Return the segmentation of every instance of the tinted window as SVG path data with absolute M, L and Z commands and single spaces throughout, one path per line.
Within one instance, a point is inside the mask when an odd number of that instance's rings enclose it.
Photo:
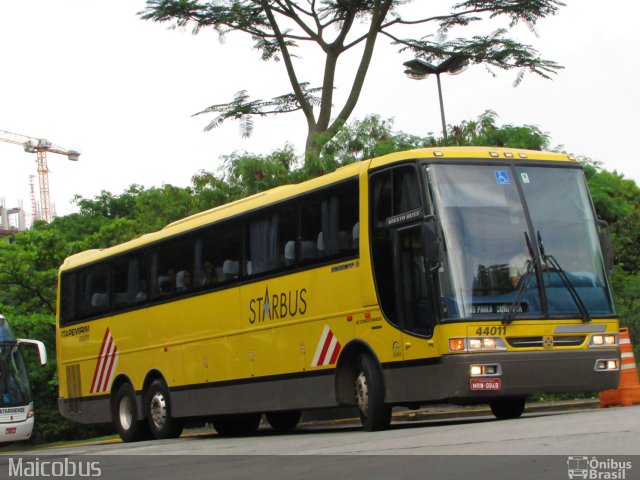
M 74 272 L 63 274 L 61 278 L 61 291 L 60 308 L 61 324 L 72 322 L 79 318 L 81 314 L 78 301 L 82 296 L 81 283 L 79 280 L 81 274 Z
M 358 205 L 357 186 L 354 181 L 347 185 L 317 194 L 301 201 L 301 260 L 304 264 L 314 260 L 324 260 L 330 258 L 354 254 L 356 252 L 359 228 L 358 223 Z M 304 254 L 312 243 L 315 248 L 315 257 L 309 258 Z
M 268 210 L 252 217 L 247 224 L 247 275 L 257 275 L 278 270 L 286 266 L 291 257 L 295 258 L 295 247 L 293 253 L 290 248 L 294 245 L 298 235 L 298 221 L 297 208 L 294 203 L 288 203 Z M 307 255 L 316 257 L 313 249 L 309 249 Z
M 194 233 L 166 240 L 159 243 L 62 276 L 61 297 L 61 324 L 104 314 L 112 310 L 127 309 L 150 302 L 162 301 L 166 298 L 226 285 L 250 276 L 274 273 L 357 254 L 359 234 L 358 181 L 349 181 L 337 186 L 288 201 L 241 218 L 212 225 Z
M 108 284 L 109 286 L 109 277 L 107 265 L 96 265 L 85 270 L 83 277 L 84 283 L 83 298 L 82 307 L 83 305 L 84 316 L 95 315 L 108 311 L 110 306 Z
M 118 259 L 114 263 L 112 269 L 112 273 L 114 289 L 113 302 L 114 308 L 126 308 L 146 301 L 149 295 L 148 280 L 148 274 L 144 255 L 137 254 Z
M 183 293 L 193 289 L 193 279 L 192 279 L 194 263 L 193 248 L 193 239 L 190 237 L 183 237 L 177 238 L 153 248 L 151 256 L 151 294 L 152 298 L 168 296 L 178 293 Z
M 240 265 L 241 253 L 241 223 L 237 221 L 212 226 L 197 238 L 195 250 L 196 263 L 194 280 L 196 288 L 203 288 L 213 286 L 239 278 L 241 271 Z

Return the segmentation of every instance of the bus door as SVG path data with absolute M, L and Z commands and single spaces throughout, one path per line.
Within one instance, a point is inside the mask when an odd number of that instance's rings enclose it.
M 418 337 L 429 338 L 433 336 L 436 319 L 433 297 L 432 275 L 425 254 L 422 225 L 414 225 L 395 230 L 393 234 L 394 242 L 394 266 L 396 315 L 403 332 L 403 347 L 405 360 L 411 360 L 425 357 L 426 351 L 421 347 L 422 343 Z
M 415 336 L 428 338 L 432 336 L 436 317 L 432 293 L 432 283 L 427 261 L 423 238 L 425 211 L 422 191 L 416 166 L 407 164 L 375 172 L 371 177 L 371 244 L 374 275 L 379 302 L 386 319 L 402 331 L 403 355 L 404 361 L 425 357 L 425 351 L 416 345 L 421 340 Z

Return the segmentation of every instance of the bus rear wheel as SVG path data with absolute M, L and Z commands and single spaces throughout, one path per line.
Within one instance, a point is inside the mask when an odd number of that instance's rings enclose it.
M 157 379 L 152 382 L 148 389 L 146 396 L 146 408 L 145 410 L 150 431 L 155 439 L 159 439 L 178 438 L 182 432 L 183 428 L 182 421 L 171 416 L 171 407 L 169 391 L 164 381 Z
M 253 434 L 257 429 L 261 420 L 261 413 L 253 413 L 251 414 L 238 414 L 224 415 L 213 418 L 212 422 L 215 429 L 221 436 L 244 436 Z
M 512 397 L 508 398 L 503 398 L 494 400 L 490 402 L 490 407 L 492 412 L 497 419 L 514 419 L 520 417 L 524 411 L 525 405 L 525 397 Z
M 361 356 L 359 369 L 355 381 L 355 392 L 356 404 L 359 410 L 362 426 L 365 431 L 373 431 L 386 429 L 389 427 L 391 419 L 391 407 L 384 402 L 384 385 L 381 371 L 376 362 L 370 355 L 366 354 Z
M 287 411 L 271 412 L 266 414 L 267 420 L 273 429 L 278 432 L 285 432 L 294 429 L 297 425 L 301 416 L 301 412 L 298 410 Z
M 112 406 L 112 416 L 114 425 L 117 432 L 124 442 L 133 442 L 148 439 L 150 434 L 147 423 L 143 420 L 138 420 L 138 413 L 135 392 L 130 383 L 124 383 L 117 389 Z

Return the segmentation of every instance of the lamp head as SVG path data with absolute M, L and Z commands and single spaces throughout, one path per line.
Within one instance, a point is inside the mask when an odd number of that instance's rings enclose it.
M 405 75 L 410 79 L 416 80 L 420 80 L 425 79 L 428 75 L 428 73 L 422 72 L 409 68 L 404 71 Z
M 469 64 L 469 60 L 467 57 L 460 55 L 453 55 L 438 65 L 438 69 L 442 72 L 448 73 L 452 75 L 456 75 L 461 73 L 467 69 Z

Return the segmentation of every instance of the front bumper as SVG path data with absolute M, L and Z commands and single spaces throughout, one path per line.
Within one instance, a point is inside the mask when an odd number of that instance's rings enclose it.
M 591 392 L 617 388 L 619 380 L 619 371 L 595 371 L 596 360 L 609 359 L 621 360 L 618 348 L 582 351 L 570 350 L 486 353 L 445 355 L 438 363 L 409 365 L 404 368 L 387 369 L 384 371 L 387 388 L 387 401 L 391 403 L 447 401 L 469 403 L 481 403 L 493 398 L 530 395 L 540 393 Z M 471 389 L 470 365 L 499 365 L 501 374 L 483 377 L 489 379 L 500 378 L 500 390 L 475 391 Z
M 34 416 L 23 421 L 8 423 L 0 423 L 0 442 L 11 442 L 28 440 L 31 436 L 34 424 Z

